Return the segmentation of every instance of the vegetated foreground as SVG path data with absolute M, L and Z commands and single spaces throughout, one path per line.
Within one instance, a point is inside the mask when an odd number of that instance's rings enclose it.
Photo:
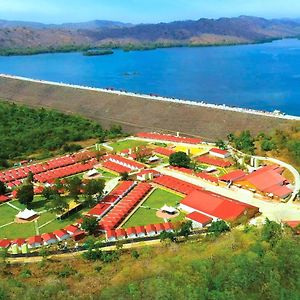
M 244 231 L 235 230 L 220 237 L 212 236 L 205 238 L 192 239 L 180 244 L 165 241 L 157 247 L 145 247 L 129 250 L 118 250 L 113 257 L 105 262 L 95 261 L 87 261 L 79 256 L 66 260 L 53 258 L 36 264 L 22 265 L 9 265 L 2 261 L 1 268 L 0 298 L 8 300 L 13 299 L 116 299 L 234 299 L 299 299 L 300 295 L 299 275 L 300 253 L 299 240 L 292 237 L 287 228 L 283 234 L 279 224 L 268 222 L 262 230 L 252 227 L 246 227 Z
M 255 134 L 262 132 L 269 132 L 276 128 L 282 128 L 289 124 L 293 125 L 297 122 L 262 116 L 242 113 L 216 109 L 207 108 L 176 103 L 165 102 L 113 94 L 90 91 L 64 87 L 53 86 L 13 79 L 0 78 L 0 97 L 11 102 L 17 102 L 33 106 L 54 108 L 68 113 L 79 114 L 97 121 L 101 123 L 104 127 L 108 127 L 113 123 L 120 124 L 124 130 L 131 133 L 135 133 L 142 130 L 147 131 L 163 131 L 175 133 L 179 131 L 183 134 L 201 136 L 208 140 L 215 140 L 219 138 L 225 138 L 229 132 L 248 130 Z

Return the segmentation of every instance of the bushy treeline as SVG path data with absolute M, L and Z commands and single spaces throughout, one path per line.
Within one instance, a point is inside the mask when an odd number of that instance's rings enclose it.
M 0 48 L 0 56 L 8 56 L 29 55 L 33 55 L 47 53 L 64 53 L 82 51 L 86 51 L 90 49 L 92 47 L 89 45 L 80 45 L 70 44 L 72 45 L 51 46 L 26 47 L 6 48 Z
M 122 129 L 118 126 L 112 126 L 110 130 L 106 131 L 97 123 L 91 120 L 75 115 L 69 115 L 53 110 L 43 109 L 35 109 L 19 105 L 0 102 L 0 161 L 3 167 L 7 166 L 6 160 L 11 159 L 11 160 L 32 154 L 37 151 L 50 151 L 62 149 L 62 151 L 75 150 L 80 148 L 71 144 L 71 142 L 82 141 L 92 138 L 98 138 L 102 140 L 107 137 L 114 137 L 122 134 Z
M 297 164 L 300 164 L 300 124 L 298 125 L 292 126 L 286 129 L 278 129 L 268 134 L 263 132 L 260 133 L 256 136 L 251 135 L 250 131 L 244 131 L 238 134 L 228 134 L 228 140 L 232 143 L 234 147 L 248 154 L 261 154 L 267 152 L 274 151 L 279 156 L 287 156 L 287 159 Z

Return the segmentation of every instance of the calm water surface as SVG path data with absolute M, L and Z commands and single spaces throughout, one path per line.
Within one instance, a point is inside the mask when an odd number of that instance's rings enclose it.
M 224 47 L 188 48 L 177 48 L 130 52 L 116 51 L 114 55 L 87 57 L 78 53 L 56 54 L 46 54 L 30 56 L 0 57 L 0 72 L 15 75 L 46 80 L 98 87 L 108 87 L 141 93 L 154 94 L 198 101 L 203 100 L 207 102 L 272 111 L 278 109 L 284 112 L 300 116 L 300 41 L 295 39 L 289 39 L 266 44 Z

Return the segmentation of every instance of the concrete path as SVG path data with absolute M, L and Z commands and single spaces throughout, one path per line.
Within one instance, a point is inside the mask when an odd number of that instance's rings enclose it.
M 6 202 L 6 204 L 18 211 L 21 211 L 21 209 L 20 209 L 14 205 L 9 202 Z

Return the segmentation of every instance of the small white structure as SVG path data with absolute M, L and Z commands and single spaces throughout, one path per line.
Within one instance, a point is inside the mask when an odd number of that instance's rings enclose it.
M 26 208 L 24 211 L 21 211 L 15 216 L 19 219 L 25 220 L 29 220 L 37 216 L 37 212 L 33 211 L 35 210 L 30 210 Z
M 209 152 L 209 154 L 216 157 L 223 158 L 223 159 L 226 158 L 230 157 L 230 153 L 228 151 L 217 148 L 212 148 Z
M 173 207 L 169 206 L 165 204 L 160 210 L 163 212 L 173 215 L 177 213 L 178 211 Z
M 46 234 L 42 234 L 42 238 L 44 242 L 44 245 L 47 245 L 45 246 L 57 243 L 58 241 L 56 237 L 53 233 L 44 233 Z
M 100 174 L 96 169 L 93 169 L 89 171 L 86 173 L 87 178 L 88 177 L 92 177 L 96 176 Z
M 157 162 L 161 160 L 160 159 L 158 156 L 154 155 L 155 156 L 150 156 L 152 157 L 148 158 L 148 162 L 151 163 Z
M 127 238 L 136 238 L 137 236 L 136 231 L 134 227 L 132 227 L 127 229 L 126 230 Z

